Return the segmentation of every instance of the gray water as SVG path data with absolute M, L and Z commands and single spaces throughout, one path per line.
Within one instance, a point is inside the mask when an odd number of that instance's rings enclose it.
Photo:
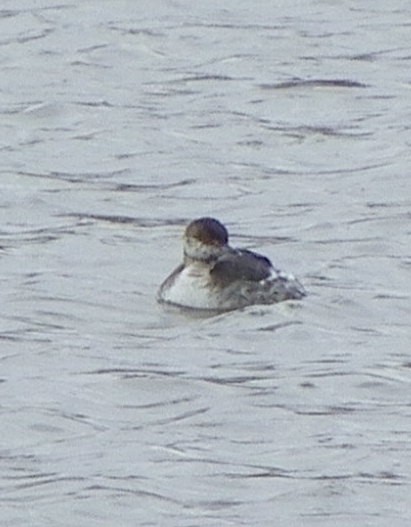
M 409 0 L 295 1 L 69 0 L 2 0 L 0 8 L 0 230 L 1 302 L 0 353 L 0 512 L 3 526 L 208 526 L 373 526 L 409 527 L 411 520 L 410 194 L 411 130 L 411 9 Z M 249 308 L 208 318 L 163 308 L 155 303 L 156 288 L 181 259 L 181 235 L 187 221 L 202 215 L 213 215 L 228 225 L 233 244 L 257 250 L 300 278 L 310 294 L 301 302 Z

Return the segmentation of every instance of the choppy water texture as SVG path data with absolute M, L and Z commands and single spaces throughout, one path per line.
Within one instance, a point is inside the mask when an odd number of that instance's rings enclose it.
M 237 0 L 198 2 L 178 1 L 103 1 L 2 0 L 0 12 L 0 58 L 1 240 L 0 501 L 2 525 L 13 526 L 274 526 L 411 526 L 410 188 L 411 126 L 411 9 L 409 0 L 332 2 L 319 0 L 284 2 Z M 200 215 L 212 215 L 224 222 L 232 233 L 232 244 L 262 251 L 280 267 L 299 275 L 310 295 L 302 302 L 256 307 L 204 319 L 160 307 L 155 302 L 155 289 L 181 258 L 181 233 L 186 222 Z

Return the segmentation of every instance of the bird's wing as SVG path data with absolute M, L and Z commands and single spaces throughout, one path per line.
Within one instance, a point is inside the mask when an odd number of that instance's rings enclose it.
M 248 250 L 231 250 L 220 257 L 215 263 L 210 271 L 211 277 L 217 282 L 227 285 L 237 280 L 242 280 L 254 282 L 258 282 L 267 278 L 271 275 L 273 268 L 269 259 L 263 256 Z

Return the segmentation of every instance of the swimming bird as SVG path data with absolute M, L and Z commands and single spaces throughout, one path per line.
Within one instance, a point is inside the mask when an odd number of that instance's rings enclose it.
M 183 245 L 184 249 L 184 261 L 165 280 L 160 286 L 157 296 L 158 301 L 178 306 L 195 309 L 224 311 L 236 309 L 255 304 L 270 304 L 291 299 L 300 299 L 306 294 L 302 285 L 294 276 L 276 269 L 268 258 L 250 250 L 232 248 L 229 244 L 229 236 L 226 227 L 219 221 L 210 217 L 202 217 L 191 222 L 185 229 Z

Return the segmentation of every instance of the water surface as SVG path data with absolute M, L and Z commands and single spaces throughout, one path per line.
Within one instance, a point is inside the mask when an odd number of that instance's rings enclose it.
M 177 1 L 3 1 L 0 11 L 1 289 L 0 347 L 1 507 L 3 522 L 9 526 L 208 526 L 410 526 L 411 451 L 410 298 L 410 7 L 408 2 L 301 2 L 239 1 L 196 3 Z M 181 259 L 181 234 L 187 222 L 200 215 L 214 215 L 229 227 L 233 244 L 263 252 L 279 266 L 298 275 L 310 294 L 304 301 L 250 308 L 213 317 L 199 317 L 156 305 L 155 289 Z

